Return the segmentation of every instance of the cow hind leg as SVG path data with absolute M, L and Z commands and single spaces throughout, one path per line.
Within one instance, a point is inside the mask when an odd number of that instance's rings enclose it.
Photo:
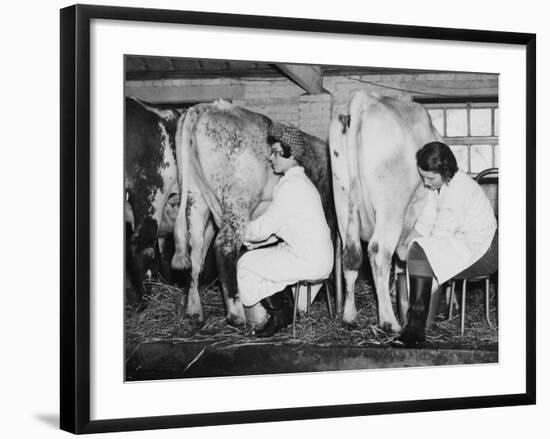
M 239 326 L 244 324 L 246 320 L 245 315 L 244 308 L 238 296 L 238 290 L 236 272 L 236 262 L 238 257 L 238 253 L 240 245 L 227 240 L 227 231 L 221 228 L 215 241 L 216 251 L 216 257 L 219 277 L 222 287 L 226 309 L 226 320 L 229 325 L 234 326 Z
M 395 316 L 392 305 L 390 293 L 390 275 L 392 259 L 399 237 L 401 229 L 398 225 L 389 225 L 385 222 L 383 230 L 375 230 L 373 236 L 369 242 L 368 248 L 368 252 L 374 280 L 378 303 L 378 314 L 379 326 L 386 331 L 398 332 L 401 328 Z
M 157 274 L 159 269 L 159 261 L 155 250 L 157 238 L 157 221 L 151 218 L 145 218 L 134 232 L 127 243 L 127 249 L 130 253 L 126 256 L 131 259 L 128 261 L 130 278 L 136 292 L 136 304 L 140 310 L 144 309 L 144 297 L 147 292 L 145 288 L 144 281 L 150 280 L 152 276 Z
M 355 285 L 358 275 L 358 271 L 361 266 L 363 258 L 363 254 L 361 246 L 359 217 L 355 203 L 353 203 L 349 212 L 346 236 L 342 260 L 346 292 L 342 320 L 344 324 L 354 326 L 356 323 L 357 311 L 355 303 Z
M 205 254 L 205 250 L 210 244 L 212 239 L 212 235 L 207 227 L 209 215 L 209 210 L 204 200 L 200 195 L 194 194 L 189 194 L 187 213 L 187 223 L 189 228 L 190 266 L 190 280 L 187 300 L 186 313 L 190 318 L 202 323 L 204 320 L 204 316 L 201 302 L 199 294 L 199 278 L 202 268 Z
M 352 327 L 356 325 L 357 310 L 356 308 L 354 295 L 355 285 L 358 275 L 358 270 L 344 269 L 344 276 L 346 287 L 346 291 L 344 309 L 343 313 L 342 318 L 343 323 Z

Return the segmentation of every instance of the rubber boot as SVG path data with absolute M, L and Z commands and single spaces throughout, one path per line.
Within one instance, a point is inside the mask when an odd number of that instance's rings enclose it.
M 405 273 L 398 273 L 396 277 L 396 288 L 397 304 L 401 323 L 404 327 L 407 322 L 407 315 L 409 307 L 409 300 L 407 288 L 407 278 Z
M 289 285 L 285 287 L 285 288 L 282 292 L 282 306 L 285 312 L 285 314 L 288 314 L 289 318 L 292 320 L 294 304 L 294 296 L 292 290 L 292 286 Z
M 260 302 L 268 312 L 276 311 L 280 309 L 282 305 L 282 296 L 283 298 L 282 292 L 278 292 L 261 300 L 261 302 Z
M 396 346 L 413 347 L 425 341 L 425 336 L 426 322 L 428 315 L 431 297 L 432 277 L 413 276 L 409 276 L 410 292 L 410 306 L 407 315 L 407 323 L 400 335 L 395 341 Z
M 291 287 L 287 286 L 285 289 L 270 296 L 265 298 L 260 302 L 267 310 L 270 316 L 267 322 L 263 328 L 255 332 L 255 335 L 259 337 L 271 337 L 277 332 L 289 325 L 292 321 L 293 309 L 293 299 Z

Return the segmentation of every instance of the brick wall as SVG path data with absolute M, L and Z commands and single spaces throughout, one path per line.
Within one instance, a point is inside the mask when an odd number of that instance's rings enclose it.
M 434 73 L 420 74 L 330 76 L 324 78 L 323 87 L 327 92 L 317 95 L 310 95 L 286 77 L 234 79 L 230 78 L 140 81 L 127 81 L 125 90 L 126 96 L 134 96 L 155 103 L 188 103 L 207 102 L 219 99 L 227 99 L 238 105 L 263 114 L 277 121 L 296 126 L 308 133 L 327 141 L 331 115 L 345 110 L 345 105 L 355 90 L 364 89 L 410 101 L 413 96 L 485 96 L 498 94 L 498 76 L 488 74 Z

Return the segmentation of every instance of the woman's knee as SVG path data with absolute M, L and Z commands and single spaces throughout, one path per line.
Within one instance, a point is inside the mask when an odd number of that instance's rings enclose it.
M 417 242 L 413 242 L 409 247 L 407 255 L 407 259 L 408 261 L 415 260 L 422 261 L 427 259 L 426 255 L 423 249 Z
M 237 269 L 237 273 L 241 270 L 247 268 L 249 259 L 250 259 L 250 253 L 252 252 L 245 252 L 237 259 L 237 263 L 236 265 Z
M 432 269 L 426 254 L 422 247 L 415 241 L 410 247 L 408 251 L 407 260 L 408 271 L 410 275 L 422 276 L 429 277 L 434 277 Z

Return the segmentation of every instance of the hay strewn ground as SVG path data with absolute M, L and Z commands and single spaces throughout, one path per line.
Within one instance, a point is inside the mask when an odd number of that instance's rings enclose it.
M 182 303 L 182 294 L 179 289 L 160 281 L 147 284 L 149 293 L 146 298 L 146 307 L 140 314 L 135 308 L 127 307 L 125 324 L 127 345 L 132 346 L 155 341 L 209 341 L 226 344 L 255 343 L 265 343 L 267 339 L 259 339 L 252 335 L 250 328 L 235 328 L 226 324 L 222 294 L 216 281 L 201 288 L 201 295 L 205 317 L 204 325 L 198 325 L 186 317 Z M 358 311 L 357 326 L 352 328 L 343 325 L 339 319 L 330 320 L 323 294 L 318 294 L 309 316 L 302 316 L 296 326 L 296 339 L 292 338 L 291 326 L 274 337 L 269 342 L 305 343 L 326 346 L 385 346 L 394 336 L 383 332 L 377 325 L 377 312 L 375 292 L 367 281 L 360 280 L 356 287 L 356 302 Z M 491 284 L 491 318 L 495 329 L 490 329 L 486 323 L 483 291 L 470 288 L 467 298 L 466 330 L 464 336 L 460 336 L 460 318 L 458 314 L 452 321 L 447 321 L 447 310 L 443 301 L 433 327 L 429 332 L 425 346 L 432 348 L 479 349 L 497 350 L 498 344 L 498 327 L 496 327 L 496 312 L 495 287 Z

